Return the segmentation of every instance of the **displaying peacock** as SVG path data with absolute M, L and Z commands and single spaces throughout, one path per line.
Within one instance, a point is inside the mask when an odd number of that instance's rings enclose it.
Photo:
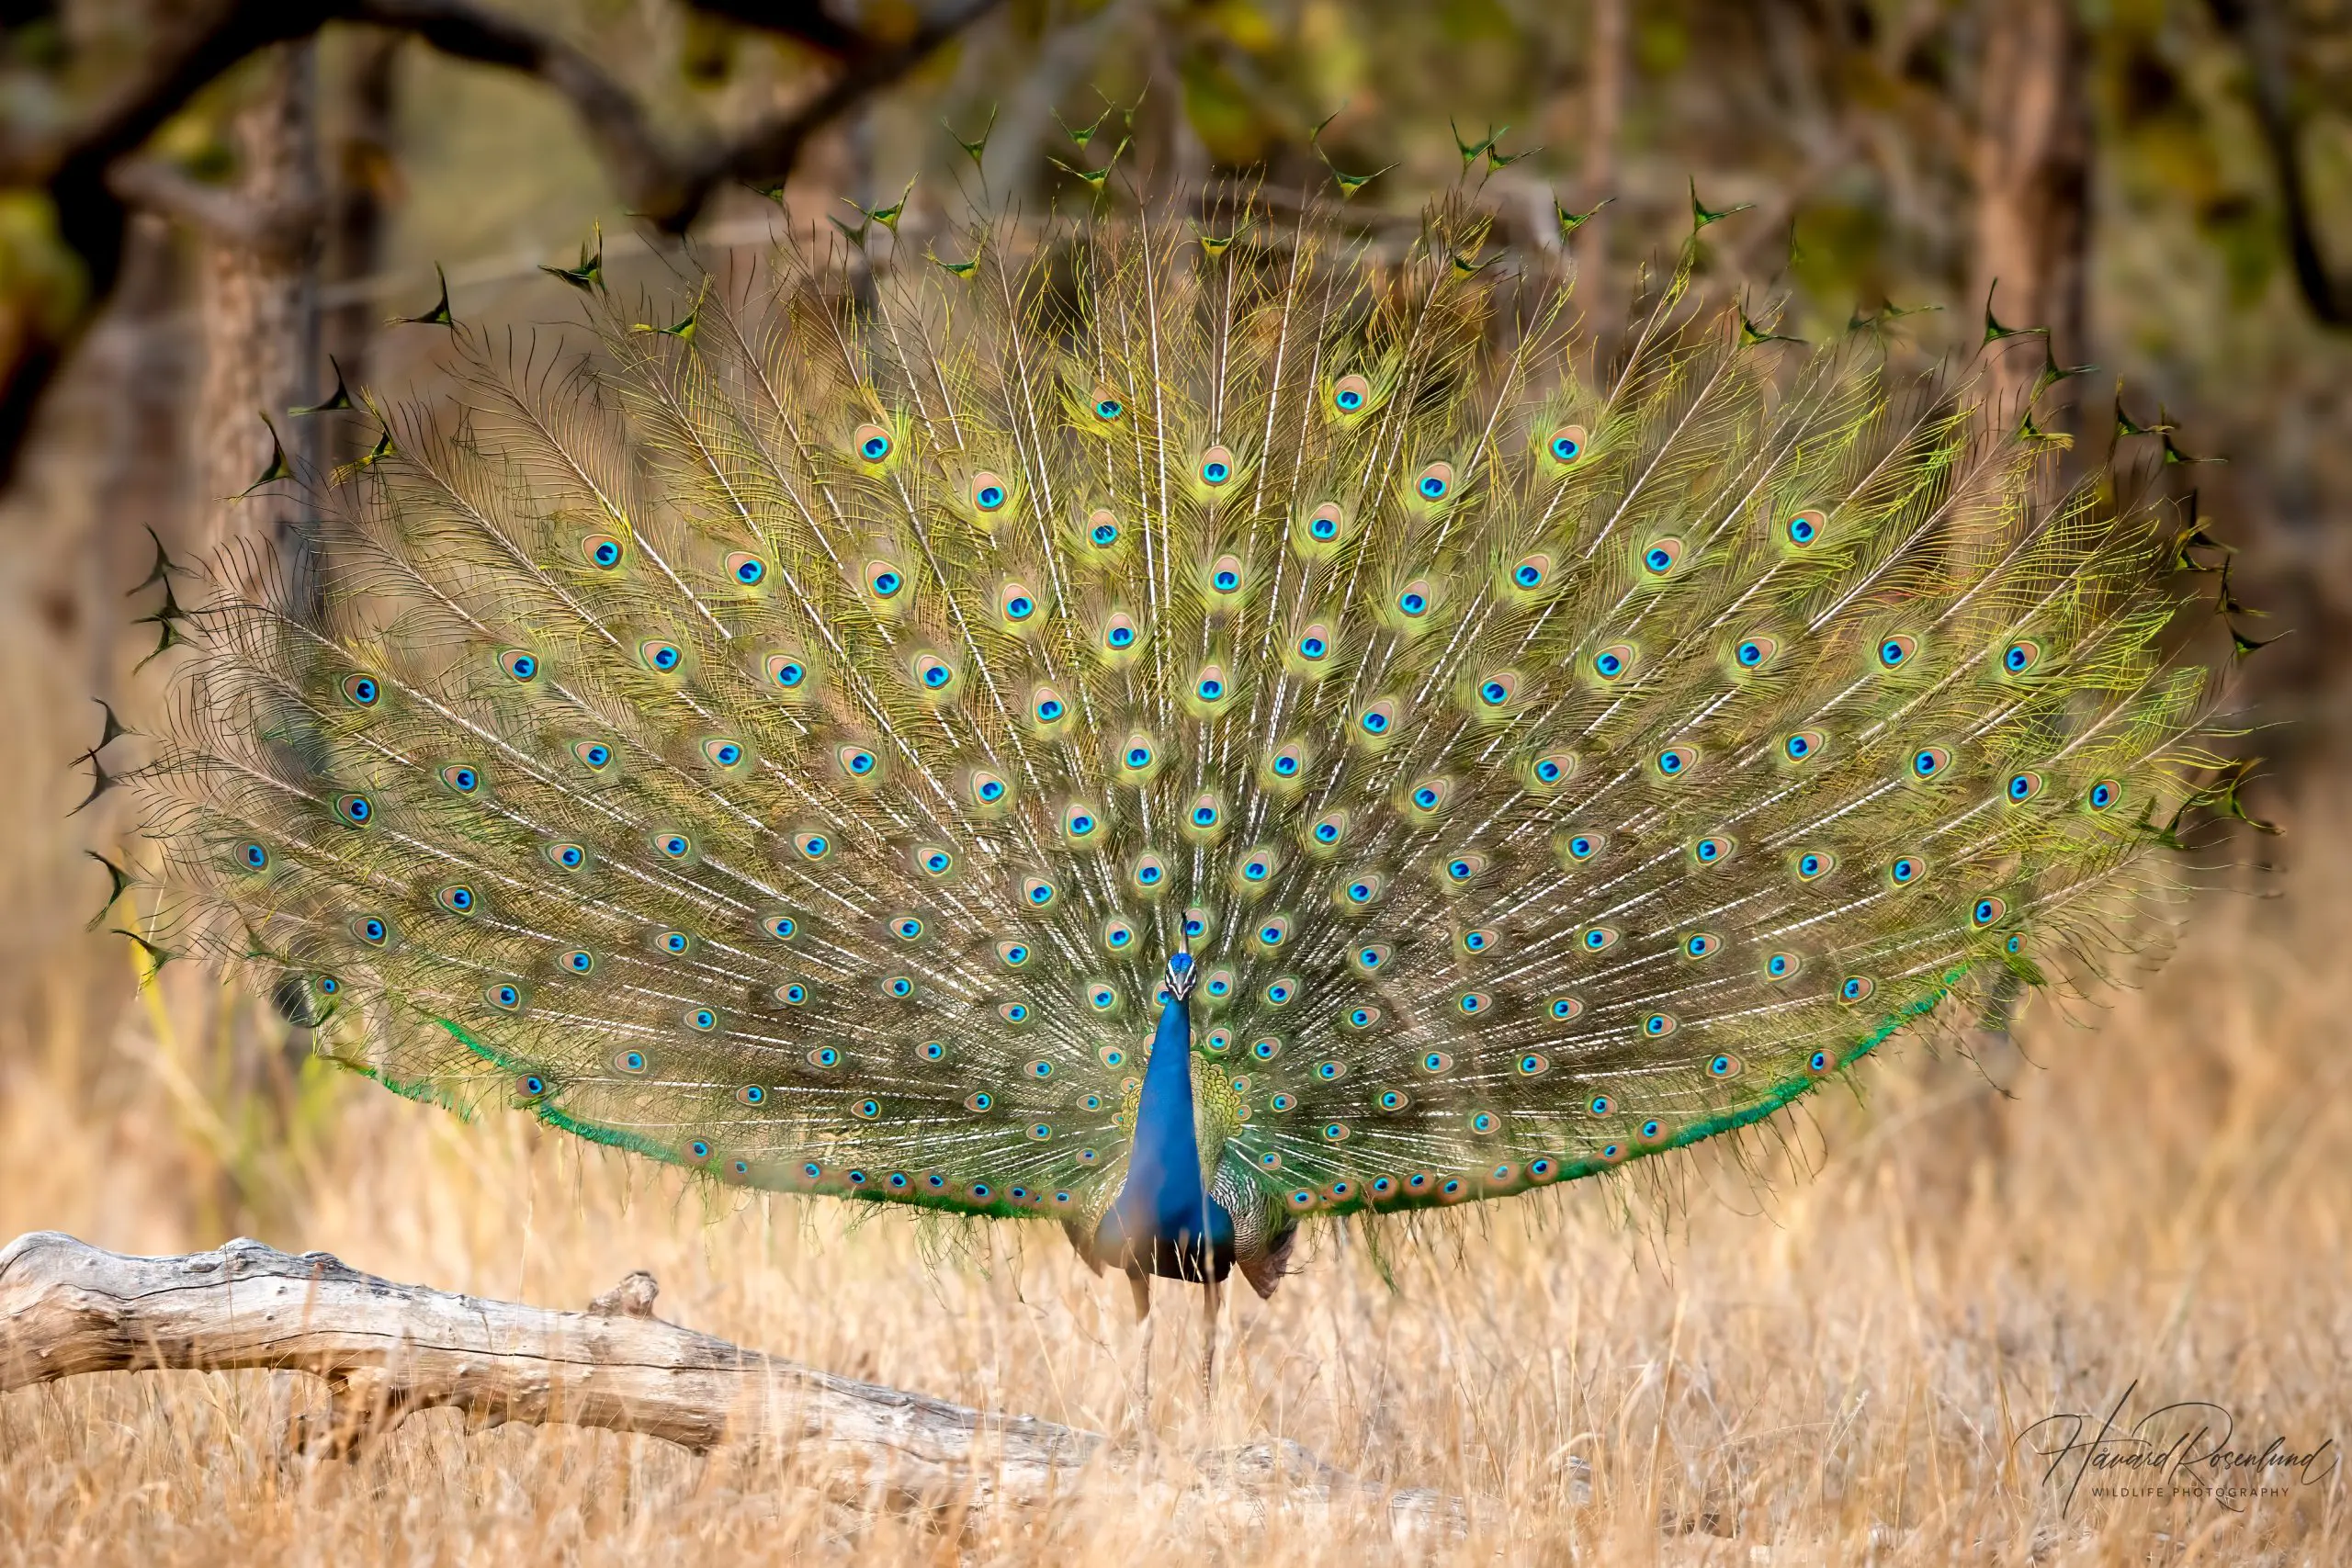
M 1192 222 L 1149 211 L 1052 225 L 984 224 L 899 269 L 786 243 L 755 276 L 708 280 L 670 313 L 622 304 L 583 263 L 584 334 L 494 338 L 447 320 L 458 397 L 386 412 L 371 453 L 304 493 L 308 523 L 271 558 L 225 558 L 209 600 L 183 610 L 164 563 L 165 642 L 187 643 L 143 796 L 139 939 L 233 964 L 339 1062 L 404 1095 L 465 1110 L 505 1100 L 562 1131 L 740 1185 L 1058 1224 L 1095 1269 L 1219 1284 L 1232 1269 L 1270 1294 L 1305 1220 L 1491 1200 L 1604 1171 L 1765 1119 L 1932 1010 L 2001 1008 L 2021 987 L 2072 984 L 2132 947 L 2132 907 L 2170 888 L 2184 813 L 2234 802 L 2234 773 L 2205 740 L 2221 664 L 2199 650 L 2199 532 L 2121 460 L 2060 491 L 2054 441 L 1975 375 L 1898 378 L 1871 322 L 1814 348 L 1692 303 L 1689 255 L 1597 365 L 1557 263 L 1499 250 L 1474 203 L 1442 200 L 1402 256 L 1240 195 Z

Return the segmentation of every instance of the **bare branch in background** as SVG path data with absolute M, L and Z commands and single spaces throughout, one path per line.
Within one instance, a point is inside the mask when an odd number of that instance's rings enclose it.
M 2277 182 L 2291 263 L 2298 286 L 2316 319 L 2332 327 L 2352 327 L 2352 276 L 2340 276 L 2332 270 L 2321 252 L 2314 223 L 2300 126 L 2292 107 L 2291 66 L 2287 28 L 2271 0 L 2210 0 L 2210 8 L 2218 25 L 2237 42 L 2247 61 L 2253 106 L 2262 143 Z
M 735 135 L 672 145 L 628 88 L 584 51 L 522 17 L 464 0 L 177 0 L 154 6 L 130 59 L 109 62 L 108 86 L 96 103 L 62 118 L 29 109 L 0 118 L 0 186 L 41 188 L 51 197 L 62 243 L 81 259 L 89 282 L 87 302 L 62 333 L 26 344 L 11 364 L 0 365 L 0 484 L 11 475 L 35 406 L 73 342 L 111 289 L 120 266 L 129 204 L 137 203 L 188 220 L 210 233 L 252 236 L 278 220 L 212 197 L 170 170 L 138 164 L 115 172 L 162 124 L 232 66 L 269 46 L 308 37 L 331 21 L 368 22 L 413 35 L 447 55 L 533 75 L 568 100 L 630 209 L 672 232 L 685 230 L 717 187 L 733 179 L 774 184 L 789 174 L 810 137 L 840 114 L 895 82 L 1002 0 L 958 0 L 905 30 L 868 35 L 847 28 L 812 3 L 769 6 L 722 0 L 710 10 L 829 55 L 839 68 L 822 90 Z

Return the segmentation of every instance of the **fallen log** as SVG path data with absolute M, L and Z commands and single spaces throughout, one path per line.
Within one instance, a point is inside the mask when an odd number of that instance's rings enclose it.
M 119 1256 L 55 1232 L 30 1232 L 0 1249 L 0 1393 L 101 1371 L 292 1370 L 324 1380 L 329 1408 L 303 1421 L 296 1442 L 309 1455 L 346 1456 L 421 1409 L 456 1406 L 474 1429 L 512 1422 L 573 1424 L 655 1437 L 701 1454 L 729 1444 L 788 1454 L 796 1472 L 834 1498 L 870 1511 L 965 1515 L 1036 1506 L 1074 1489 L 1082 1472 L 1237 1506 L 1244 1515 L 1384 1509 L 1393 1530 L 1413 1536 L 1461 1534 L 1468 1523 L 1462 1501 L 1430 1489 L 1385 1490 L 1332 1467 L 1288 1439 L 1179 1458 L 1116 1445 L 1106 1435 L 1027 1416 L 1001 1415 L 814 1370 L 657 1318 L 651 1309 L 660 1287 L 650 1273 L 636 1272 L 576 1313 L 390 1282 L 317 1251 L 295 1257 L 246 1238 L 212 1251 L 164 1258 Z

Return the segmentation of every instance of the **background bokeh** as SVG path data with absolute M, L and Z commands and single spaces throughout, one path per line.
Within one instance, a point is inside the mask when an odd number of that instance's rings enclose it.
M 348 385 L 431 395 L 438 290 L 465 319 L 528 326 L 570 315 L 555 278 L 600 233 L 616 287 L 666 288 L 686 242 L 706 260 L 911 195 L 876 254 L 912 257 L 973 204 L 1035 212 L 1093 197 L 1062 165 L 1120 167 L 1161 197 L 1237 175 L 1302 195 L 1378 168 L 1351 214 L 1409 231 L 1422 200 L 1464 178 L 1482 185 L 1510 244 L 1572 252 L 1583 309 L 1603 329 L 1707 209 L 1748 208 L 1708 230 L 1707 284 L 1815 340 L 1891 306 L 1928 351 L 1973 350 L 1988 325 L 2046 328 L 2054 364 L 2090 367 L 2046 395 L 2041 417 L 2095 459 L 2117 422 L 2165 423 L 2249 615 L 2233 711 L 2266 765 L 2245 801 L 2285 837 L 2243 832 L 2201 854 L 2176 959 L 2140 993 L 2036 1004 L 2009 1036 L 1963 1035 L 1884 1066 L 1866 1100 L 1825 1106 L 1759 1155 L 1775 1191 L 1703 1160 L 1670 1190 L 1599 1188 L 1521 1201 L 1480 1226 L 1406 1240 L 1394 1275 L 1335 1235 L 1271 1308 L 1240 1308 L 1235 1395 L 1210 1415 L 1185 1400 L 1183 1335 L 1162 1335 L 1162 1416 L 1227 1441 L 1291 1434 L 1375 1478 L 1502 1500 L 1504 1551 L 1547 1562 L 1603 1549 L 1755 1561 L 1854 1561 L 1867 1555 L 2329 1561 L 2344 1547 L 2339 1485 L 2234 1514 L 2186 1505 L 2063 1513 L 2009 1443 L 2033 1416 L 2109 1403 L 2134 1378 L 2308 1444 L 2352 1410 L 2352 1306 L 2338 1301 L 2351 1214 L 2343 771 L 2352 716 L 2352 3 L 2301 0 L 1136 0 L 797 7 L 611 0 L 318 7 L 206 0 L 0 5 L 0 1235 L 53 1226 L 120 1249 L 177 1251 L 246 1234 L 430 1283 L 573 1306 L 633 1266 L 656 1267 L 680 1319 L 838 1370 L 1103 1427 L 1120 1421 L 1125 1292 L 1091 1281 L 1054 1238 L 950 1244 L 894 1215 L 854 1227 L 779 1204 L 727 1205 L 506 1120 L 463 1125 L 307 1063 L 275 1016 L 179 965 L 144 987 L 130 944 L 85 927 L 131 824 L 113 794 L 83 809 L 104 698 L 134 728 L 159 705 L 129 591 L 153 560 L 269 536 L 280 503 L 234 502 L 273 451 L 329 463 L 373 437 L 363 420 L 289 415 Z M 293 1475 L 273 1458 L 296 1386 L 259 1378 L 86 1380 L 0 1401 L 0 1562 L 322 1554 L 329 1540 L 393 1558 L 833 1551 L 922 1558 L 953 1546 L 797 1502 L 783 1472 L 697 1467 L 641 1441 L 576 1434 L 468 1436 L 430 1417 L 345 1476 Z M 1182 1554 L 1199 1546 L 1150 1498 L 1112 1497 L 968 1549 L 1006 1556 L 1079 1549 L 1107 1528 Z M 582 70 L 622 96 L 655 147 L 752 149 L 683 196 L 581 98 Z M 1385 1538 L 1275 1533 L 1224 1560 L 1352 1555 Z M 1590 1506 L 1564 1481 L 1571 1452 L 1595 1467 Z M 809 134 L 763 150 L 758 130 L 782 119 Z

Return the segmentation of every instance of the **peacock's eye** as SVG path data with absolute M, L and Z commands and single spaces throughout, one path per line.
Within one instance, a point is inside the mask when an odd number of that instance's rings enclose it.
M 879 425 L 865 424 L 858 427 L 853 436 L 854 443 L 861 457 L 869 463 L 878 463 L 889 456 L 895 445 L 889 433 Z

